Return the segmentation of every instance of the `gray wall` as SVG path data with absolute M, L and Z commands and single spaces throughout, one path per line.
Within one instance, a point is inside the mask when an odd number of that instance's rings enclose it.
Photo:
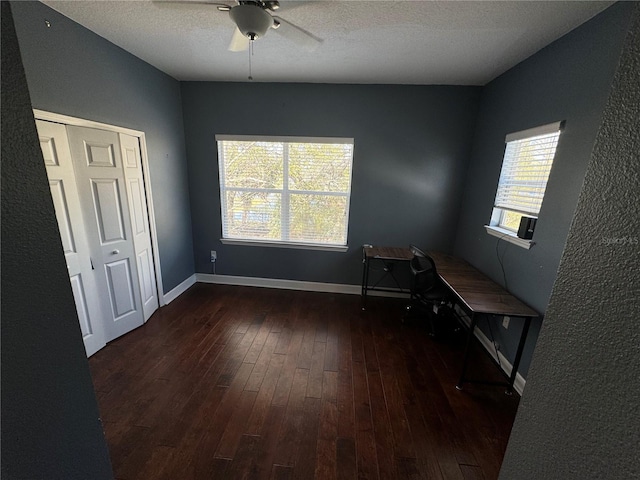
M 636 5 L 634 18 L 596 141 L 558 272 L 524 396 L 520 405 L 500 475 L 502 480 L 575 479 L 625 480 L 640 477 L 639 447 L 640 443 L 640 331 L 638 327 L 640 288 L 640 163 L 638 149 L 640 142 L 640 6 Z
M 2 298 L 1 336 L 2 478 L 7 480 L 20 479 L 108 479 L 113 477 L 106 444 L 101 425 L 59 235 L 42 155 L 30 106 L 30 100 L 8 2 L 1 2 L 2 62 L 1 92 L 2 164 L 1 194 L 2 224 L 1 280 Z
M 426 247 L 452 251 L 459 206 L 480 91 L 477 87 L 403 86 L 182 82 L 182 92 L 188 157 L 196 271 L 210 273 L 209 250 L 218 250 L 217 274 L 352 284 L 361 283 L 361 244 L 407 245 L 412 242 Z M 353 137 L 355 141 L 352 192 L 347 253 L 221 245 L 219 186 L 215 134 L 246 134 Z
M 194 273 L 187 174 L 179 83 L 170 77 L 39 2 L 14 2 L 13 6 L 15 21 L 33 106 L 40 109 L 139 130 L 146 133 L 151 178 L 164 290 L 168 291 Z M 50 20 L 51 28 L 46 28 L 45 19 Z
M 494 80 L 483 89 L 472 154 L 466 182 L 464 199 L 456 239 L 455 252 L 503 285 L 503 277 L 496 253 L 497 238 L 487 234 L 483 226 L 489 223 L 503 157 L 505 134 L 561 120 L 567 121 L 561 136 L 534 237 L 536 244 L 530 251 L 500 241 L 499 251 L 504 263 L 508 289 L 539 312 L 544 314 L 583 180 L 584 175 L 621 49 L 630 11 L 634 7 L 630 2 L 615 5 Z M 504 330 L 497 319 L 493 322 L 493 333 L 507 358 L 512 362 L 522 322 L 512 321 L 509 330 Z M 534 322 L 520 368 L 521 374 L 526 375 L 541 322 Z M 481 327 L 488 333 L 485 325 L 481 321 Z

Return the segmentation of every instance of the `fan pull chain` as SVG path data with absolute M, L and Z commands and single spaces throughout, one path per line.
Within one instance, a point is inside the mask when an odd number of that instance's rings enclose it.
M 249 52 L 249 74 L 248 79 L 249 81 L 253 81 L 252 72 L 252 66 L 253 46 L 253 41 L 250 41 Z

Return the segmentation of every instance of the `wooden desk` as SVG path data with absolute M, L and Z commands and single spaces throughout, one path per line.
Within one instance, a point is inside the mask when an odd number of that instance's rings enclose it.
M 477 322 L 477 314 L 488 314 L 524 318 L 524 323 L 508 383 L 508 392 L 511 394 L 532 318 L 538 318 L 539 314 L 462 259 L 438 252 L 429 252 L 435 263 L 438 274 L 444 283 L 457 298 L 460 303 L 470 314 L 471 318 L 466 345 L 461 375 L 456 388 L 462 389 L 463 383 L 470 382 L 465 377 L 469 359 L 469 353 L 474 332 Z
M 397 292 L 397 290 L 377 286 L 380 280 L 373 286 L 369 287 L 369 277 L 370 265 L 372 260 L 378 260 L 383 262 L 386 274 L 390 274 L 401 292 L 402 288 L 395 277 L 389 264 L 396 262 L 408 262 L 413 258 L 413 254 L 409 248 L 395 247 L 363 246 L 363 266 L 362 289 L 361 293 L 362 297 L 362 310 L 366 308 L 367 291 L 373 290 Z

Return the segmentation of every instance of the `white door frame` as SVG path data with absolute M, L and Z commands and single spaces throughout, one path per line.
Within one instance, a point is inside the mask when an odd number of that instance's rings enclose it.
M 147 206 L 155 271 L 157 294 L 160 307 L 166 305 L 163 289 L 156 226 L 153 200 L 146 144 L 145 133 L 140 131 L 79 118 L 37 109 L 33 109 L 35 119 L 75 126 L 94 128 L 104 130 L 125 134 L 139 138 L 141 154 L 143 178 L 147 202 Z

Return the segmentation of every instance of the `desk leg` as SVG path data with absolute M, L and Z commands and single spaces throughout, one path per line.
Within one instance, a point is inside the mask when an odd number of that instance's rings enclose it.
M 509 381 L 509 385 L 506 393 L 510 395 L 513 393 L 513 387 L 514 383 L 518 370 L 519 365 L 523 351 L 526 341 L 527 336 L 531 321 L 531 317 L 526 317 L 525 322 L 522 329 L 520 338 Z
M 362 302 L 362 310 L 366 310 L 366 303 L 368 286 L 369 270 L 369 258 L 365 256 L 363 260 L 363 267 L 362 288 L 361 292 Z
M 465 350 L 463 364 L 461 373 L 460 378 L 457 385 L 456 384 L 456 389 L 461 390 L 464 382 L 471 348 L 471 344 L 473 339 L 475 329 L 477 322 L 476 316 L 473 312 L 471 315 L 471 323 L 469 329 Z

